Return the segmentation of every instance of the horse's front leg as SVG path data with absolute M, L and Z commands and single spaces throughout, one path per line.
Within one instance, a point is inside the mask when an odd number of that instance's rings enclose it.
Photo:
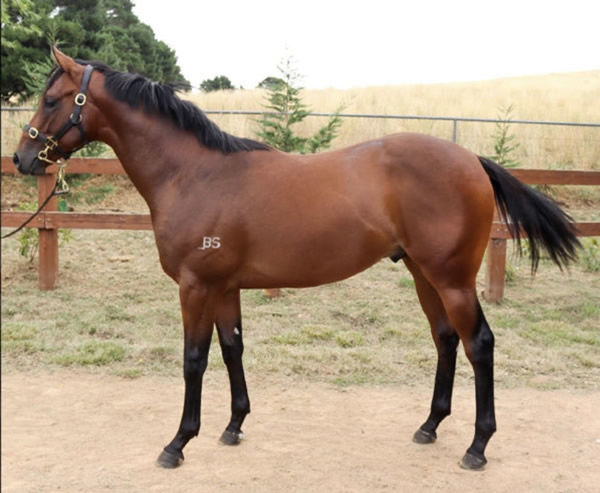
M 158 459 L 158 464 L 166 468 L 173 468 L 179 466 L 184 458 L 182 450 L 191 438 L 197 436 L 200 428 L 200 417 L 202 381 L 208 362 L 208 356 L 214 324 L 215 307 L 218 303 L 218 297 L 215 292 L 207 286 L 193 282 L 180 282 L 180 297 L 184 329 L 184 366 L 185 394 L 183 412 L 179 428 L 174 438 L 164 449 Z
M 222 443 L 229 445 L 237 445 L 243 437 L 241 426 L 246 416 L 250 411 L 250 405 L 243 368 L 242 359 L 243 349 L 240 297 L 240 291 L 236 289 L 226 294 L 222 300 L 217 310 L 216 322 L 223 359 L 226 365 L 230 381 L 231 397 L 231 419 L 220 439 Z

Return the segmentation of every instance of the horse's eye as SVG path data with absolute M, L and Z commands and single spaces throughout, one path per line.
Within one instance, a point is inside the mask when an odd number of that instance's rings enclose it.
M 52 109 L 56 107 L 58 103 L 58 100 L 54 98 L 48 97 L 47 96 L 44 100 L 44 107 L 47 109 Z

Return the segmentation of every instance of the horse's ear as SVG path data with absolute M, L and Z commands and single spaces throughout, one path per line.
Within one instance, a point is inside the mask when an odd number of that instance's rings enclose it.
M 61 52 L 56 46 L 52 46 L 51 52 L 53 58 L 56 62 L 65 72 L 73 75 L 81 71 L 81 67 L 75 60 Z

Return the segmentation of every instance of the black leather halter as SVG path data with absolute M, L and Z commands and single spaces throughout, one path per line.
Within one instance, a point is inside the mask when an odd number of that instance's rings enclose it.
M 26 124 L 24 128 L 31 139 L 41 142 L 46 147 L 39 151 L 37 158 L 49 164 L 57 164 L 59 167 L 56 184 L 49 195 L 38 208 L 21 226 L 9 233 L 2 236 L 2 239 L 12 236 L 21 230 L 37 216 L 50 200 L 53 196 L 68 193 L 69 189 L 64 179 L 64 170 L 65 164 L 59 164 L 49 159 L 49 153 L 54 152 L 67 161 L 73 153 L 85 146 L 88 142 L 87 136 L 83 127 L 81 111 L 87 100 L 86 94 L 94 67 L 88 64 L 85 68 L 79 93 L 74 97 L 75 107 L 65 124 L 63 125 L 53 137 L 47 137 L 36 128 Z M 69 152 L 62 150 L 58 145 L 59 140 L 73 127 L 77 127 L 82 137 L 82 144 L 76 148 Z
M 47 137 L 37 129 L 27 124 L 24 127 L 30 138 L 41 142 L 45 147 L 38 154 L 38 159 L 49 164 L 55 164 L 55 162 L 49 159 L 49 153 L 53 152 L 59 155 L 62 159 L 68 160 L 73 152 L 75 152 L 85 146 L 88 142 L 87 136 L 83 127 L 81 111 L 87 100 L 86 94 L 94 67 L 88 64 L 85 68 L 79 92 L 74 98 L 75 108 L 65 123 L 56 133 L 53 137 Z M 59 147 L 59 141 L 72 127 L 77 127 L 82 137 L 82 144 L 68 153 Z

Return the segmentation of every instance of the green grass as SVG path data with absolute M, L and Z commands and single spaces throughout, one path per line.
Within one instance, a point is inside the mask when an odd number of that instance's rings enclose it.
M 335 338 L 335 330 L 326 326 L 315 326 L 309 325 L 301 327 L 298 331 L 285 332 L 279 335 L 275 335 L 272 339 L 272 342 L 281 344 L 292 345 L 298 345 L 316 343 L 320 341 L 329 341 Z
M 79 344 L 75 347 L 67 349 L 50 358 L 52 362 L 62 366 L 71 366 L 75 365 L 86 366 L 90 365 L 95 366 L 103 366 L 122 361 L 125 357 L 126 353 L 125 347 L 117 343 L 110 341 L 103 341 L 92 340 Z
M 357 331 L 349 330 L 351 331 L 340 332 L 336 335 L 335 340 L 338 345 L 343 348 L 351 348 L 361 346 L 364 344 L 365 339 L 362 333 Z
M 37 327 L 26 325 L 15 325 L 2 323 L 1 346 L 3 354 L 37 354 L 41 349 L 38 343 L 39 339 Z
M 399 287 L 403 288 L 414 289 L 415 283 L 414 285 L 414 281 L 410 275 L 405 275 L 401 277 L 400 277 L 397 283 Z
M 585 270 L 589 272 L 600 272 L 600 241 L 595 238 L 586 238 L 582 240 L 583 250 L 580 255 L 582 264 Z

